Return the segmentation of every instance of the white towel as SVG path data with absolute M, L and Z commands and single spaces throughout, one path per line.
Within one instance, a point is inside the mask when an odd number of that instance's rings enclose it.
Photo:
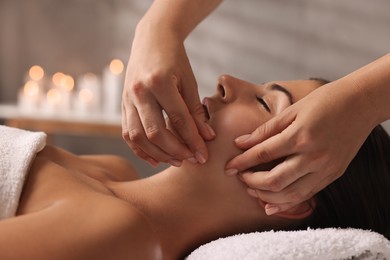
M 331 259 L 390 259 L 390 241 L 380 234 L 370 231 L 358 229 L 346 229 L 326 228 L 324 229 L 311 229 L 296 231 L 279 231 L 257 232 L 232 236 L 216 240 L 202 246 L 192 252 L 187 258 L 187 260 L 254 260 L 259 259 L 264 260 L 279 259 L 277 260 L 288 259 L 300 260 Z
M 36 154 L 38 152 L 44 148 L 46 141 L 46 135 L 41 132 L 32 132 L 0 125 L 0 205 L 0 220 L 14 216 L 16 213 L 21 193 L 30 165 Z

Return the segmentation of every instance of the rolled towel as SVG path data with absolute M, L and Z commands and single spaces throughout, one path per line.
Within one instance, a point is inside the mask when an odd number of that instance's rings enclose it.
M 243 260 L 248 259 L 252 260 L 259 259 L 263 260 L 284 259 L 304 260 L 325 259 L 390 259 L 390 241 L 382 235 L 372 231 L 357 229 L 326 228 L 324 229 L 311 229 L 295 231 L 278 231 L 256 232 L 232 236 L 216 240 L 201 246 L 190 254 L 186 260 Z
M 24 183 L 31 163 L 37 153 L 43 149 L 46 143 L 46 135 L 42 132 L 32 132 L 0 125 L 0 208 L 0 220 L 14 216 L 16 213 Z

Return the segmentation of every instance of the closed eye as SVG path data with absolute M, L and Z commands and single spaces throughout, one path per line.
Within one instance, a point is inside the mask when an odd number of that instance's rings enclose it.
M 256 98 L 261 105 L 269 112 L 271 112 L 270 108 L 264 100 L 265 99 L 256 96 Z

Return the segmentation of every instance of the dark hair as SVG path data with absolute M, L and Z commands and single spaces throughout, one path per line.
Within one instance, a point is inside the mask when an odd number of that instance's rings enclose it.
M 337 227 L 345 228 L 349 227 L 354 228 L 358 228 L 375 231 L 390 239 L 390 138 L 386 131 L 380 125 L 374 128 L 342 176 L 320 192 L 315 196 L 316 206 L 312 215 L 305 221 L 305 225 L 314 228 Z

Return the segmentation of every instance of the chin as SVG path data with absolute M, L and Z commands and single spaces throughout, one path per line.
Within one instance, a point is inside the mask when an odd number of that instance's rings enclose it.
M 209 152 L 209 159 L 208 161 L 216 162 L 220 162 L 224 165 L 231 159 L 236 156 L 242 153 L 244 151 L 238 148 L 237 148 L 234 142 L 235 137 L 231 136 L 229 137 L 217 134 L 216 138 L 214 140 L 206 142 L 207 147 Z

